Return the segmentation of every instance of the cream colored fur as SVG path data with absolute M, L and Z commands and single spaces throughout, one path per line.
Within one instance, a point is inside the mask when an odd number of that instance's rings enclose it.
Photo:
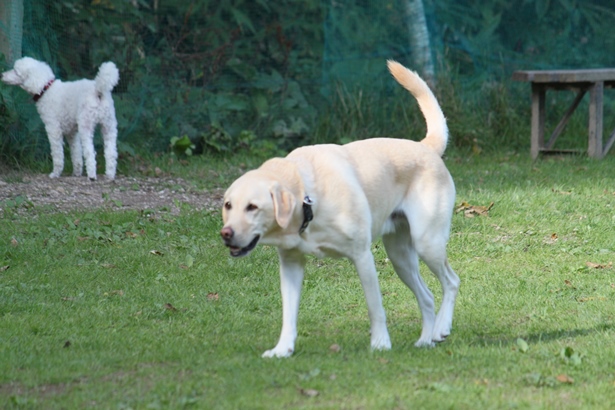
M 391 348 L 376 270 L 370 244 L 381 236 L 390 260 L 399 277 L 415 293 L 422 316 L 422 331 L 416 346 L 431 346 L 447 337 L 451 331 L 454 306 L 460 280 L 448 264 L 446 252 L 455 197 L 453 181 L 441 158 L 448 140 L 448 131 L 445 118 L 433 93 L 420 77 L 397 62 L 389 61 L 388 66 L 394 78 L 416 98 L 427 122 L 427 136 L 420 142 L 386 138 L 379 138 L 353 142 L 345 145 L 317 145 L 298 148 L 284 158 L 274 158 L 237 179 L 227 190 L 224 197 L 222 238 L 233 256 L 246 256 L 258 243 L 276 246 L 279 254 L 283 318 L 281 335 L 276 346 L 264 353 L 263 357 L 287 357 L 294 352 L 297 333 L 297 317 L 305 263 L 305 254 L 320 257 L 346 257 L 355 265 L 365 294 L 371 326 L 371 349 L 382 350 Z M 443 293 L 442 304 L 436 316 L 434 298 L 419 272 L 419 256 L 441 282 Z M 307 195 L 312 201 L 313 219 L 301 234 L 300 228 L 304 220 L 303 201 Z

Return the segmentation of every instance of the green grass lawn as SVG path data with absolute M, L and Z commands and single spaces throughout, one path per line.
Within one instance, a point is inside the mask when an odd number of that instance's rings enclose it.
M 290 359 L 261 359 L 262 352 L 276 344 L 282 322 L 276 249 L 262 246 L 247 258 L 231 259 L 219 239 L 220 213 L 196 212 L 186 205 L 180 213 L 97 211 L 55 214 L 39 209 L 7 209 L 0 216 L 0 409 L 183 409 L 278 409 L 301 408 L 336 409 L 542 409 L 612 408 L 615 395 L 615 206 L 614 156 L 598 162 L 582 157 L 546 158 L 533 164 L 525 153 L 466 158 L 452 154 L 446 161 L 457 184 L 457 202 L 481 207 L 494 203 L 487 216 L 466 217 L 462 211 L 454 215 L 449 251 L 450 262 L 462 281 L 450 339 L 430 350 L 413 347 L 420 334 L 420 318 L 414 295 L 398 280 L 379 243 L 373 246 L 393 345 L 392 351 L 372 353 L 369 349 L 369 320 L 358 277 L 347 260 L 309 260 L 301 303 L 296 354 Z M 195 158 L 177 172 L 187 179 L 197 179 L 210 160 Z M 439 296 L 439 285 L 424 266 L 420 267 L 434 293 Z

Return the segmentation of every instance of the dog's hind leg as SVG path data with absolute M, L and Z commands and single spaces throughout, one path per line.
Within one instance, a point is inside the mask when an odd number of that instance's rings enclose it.
M 101 124 L 101 129 L 104 145 L 105 167 L 105 174 L 108 179 L 114 179 L 116 174 L 118 152 L 117 154 L 117 122 L 113 106 L 113 102 L 111 100 L 111 107 L 107 117 Z
M 373 255 L 369 247 L 352 259 L 358 273 L 364 292 L 367 304 L 370 322 L 371 346 L 371 350 L 388 350 L 392 347 L 386 323 L 386 315 L 382 303 L 382 297 L 379 286 L 377 273 L 374 262 Z
M 276 357 L 281 358 L 291 356 L 294 351 L 295 342 L 297 335 L 297 321 L 300 297 L 304 273 L 305 259 L 304 255 L 296 252 L 279 249 L 281 289 L 281 293 L 283 309 L 283 320 L 281 334 L 277 345 L 273 348 L 263 353 L 262 357 L 269 358 Z
M 419 256 L 440 281 L 442 288 L 443 296 L 441 305 L 436 318 L 433 330 L 432 340 L 435 342 L 443 341 L 450 333 L 452 326 L 454 307 L 460 283 L 459 278 L 452 269 L 447 261 L 446 248 L 448 237 L 448 224 L 441 223 L 444 219 L 433 218 L 433 219 L 426 218 L 419 221 L 417 217 L 416 221 L 411 221 L 411 229 L 412 241 Z
M 71 153 L 71 157 L 73 169 L 73 176 L 81 176 L 83 171 L 83 154 L 82 149 L 81 142 L 79 138 L 76 134 L 72 134 L 67 137 Z
M 430 347 L 434 346 L 432 338 L 434 326 L 436 319 L 434 298 L 432 293 L 423 280 L 420 274 L 418 256 L 416 251 L 412 245 L 411 241 L 409 227 L 405 220 L 396 222 L 396 229 L 395 233 L 384 235 L 382 239 L 388 256 L 399 278 L 409 287 L 416 297 L 422 317 L 422 329 L 421 336 L 415 344 L 418 347 Z
M 452 269 L 445 258 L 444 261 L 440 261 L 431 269 L 435 272 L 441 283 L 443 288 L 443 300 L 436 319 L 433 336 L 433 341 L 438 342 L 443 341 L 451 332 L 455 303 L 460 283 L 460 279 Z
M 89 179 L 93 181 L 96 180 L 96 154 L 94 148 L 94 131 L 95 125 L 92 119 L 87 118 L 81 120 L 78 125 L 78 130 L 77 137 L 80 141 L 82 146 L 83 156 L 85 160 L 86 173 Z

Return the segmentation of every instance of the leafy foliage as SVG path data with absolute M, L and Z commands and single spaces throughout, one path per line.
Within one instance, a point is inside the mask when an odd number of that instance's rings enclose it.
M 452 56 L 466 72 L 471 71 L 477 74 L 497 74 L 496 69 L 513 69 L 520 64 L 528 64 L 535 68 L 557 67 L 562 68 L 589 68 L 613 64 L 613 57 L 606 54 L 604 50 L 615 46 L 615 38 L 601 34 L 607 32 L 615 15 L 613 4 L 607 0 L 512 0 L 496 0 L 488 2 L 477 0 L 464 0 L 456 2 L 433 2 L 434 11 L 443 25 L 443 41 L 453 52 Z
M 23 54 L 47 61 L 61 79 L 92 78 L 101 62 L 112 59 L 120 68 L 120 83 L 114 91 L 120 131 L 120 152 L 131 154 L 134 148 L 156 152 L 168 150 L 171 138 L 186 136 L 195 147 L 193 152 L 229 155 L 246 148 L 278 153 L 306 143 L 339 142 L 384 135 L 403 137 L 421 134 L 421 118 L 406 98 L 401 105 L 389 97 L 396 87 L 387 75 L 384 60 L 393 57 L 412 67 L 411 54 L 403 0 L 382 3 L 347 0 L 332 2 L 305 0 L 293 2 L 191 0 L 174 2 L 109 0 L 79 1 L 25 0 Z M 445 1 L 424 0 L 435 55 L 440 63 L 438 90 L 451 125 L 454 145 L 475 152 L 490 146 L 518 149 L 527 146 L 527 103 L 508 79 L 512 70 L 521 68 L 606 66 L 614 63 L 612 55 L 603 51 L 615 47 L 615 38 L 609 34 L 615 8 L 608 0 L 497 0 L 486 2 L 477 0 Z M 6 158 L 42 157 L 48 151 L 45 132 L 26 94 L 0 86 L 0 154 Z

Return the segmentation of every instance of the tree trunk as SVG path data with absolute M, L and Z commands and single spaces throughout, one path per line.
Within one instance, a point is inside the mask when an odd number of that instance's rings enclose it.
M 424 9 L 423 0 L 406 0 L 406 20 L 409 33 L 411 50 L 414 61 L 414 65 L 427 83 L 433 86 L 435 81 L 435 71 L 431 51 L 429 36 Z
M 8 63 L 11 65 L 21 56 L 23 29 L 23 0 L 0 0 L 0 52 L 4 54 Z

